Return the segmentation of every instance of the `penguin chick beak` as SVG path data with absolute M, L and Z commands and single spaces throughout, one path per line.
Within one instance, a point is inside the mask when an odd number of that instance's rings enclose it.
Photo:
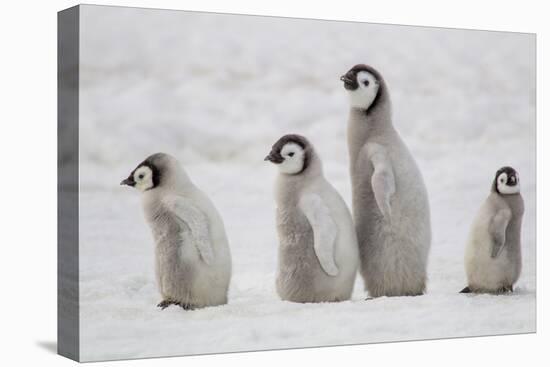
M 352 81 L 350 80 L 345 76 L 347 75 L 342 75 L 340 78 L 340 80 L 346 83 L 348 83 Z
M 131 187 L 135 186 L 135 182 L 132 177 L 128 177 L 120 182 L 120 185 L 124 185 L 131 186 Z
M 344 84 L 344 88 L 347 90 L 354 90 L 357 88 L 357 84 L 353 78 L 355 77 L 353 76 L 348 73 L 346 73 L 340 77 L 340 79 Z
M 278 164 L 282 163 L 284 160 L 283 158 L 276 154 L 272 152 L 269 153 L 264 159 L 264 161 L 269 161 L 273 163 Z

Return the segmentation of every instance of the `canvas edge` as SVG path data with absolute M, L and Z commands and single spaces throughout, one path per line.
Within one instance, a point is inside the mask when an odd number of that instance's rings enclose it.
M 79 141 L 79 41 L 80 7 L 76 6 L 58 12 L 57 52 L 58 110 L 57 134 L 58 141 L 57 150 L 57 200 L 58 204 L 57 215 L 58 224 L 57 267 L 58 307 L 57 308 L 57 350 L 58 354 L 76 361 L 80 361 L 79 294 Z

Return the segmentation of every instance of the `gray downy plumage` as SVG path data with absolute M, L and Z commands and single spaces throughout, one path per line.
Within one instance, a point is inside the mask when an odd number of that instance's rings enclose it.
M 185 309 L 191 309 L 226 304 L 231 272 L 231 256 L 223 222 L 217 210 L 207 196 L 193 184 L 176 159 L 164 153 L 158 153 L 149 157 L 143 162 L 121 183 L 138 188 L 142 193 L 142 203 L 146 219 L 151 229 L 155 243 L 155 257 L 156 279 L 162 299 L 158 306 L 164 308 L 172 304 L 181 306 Z
M 395 129 L 392 120 L 392 109 L 388 87 L 380 73 L 370 66 L 360 64 L 355 66 L 340 78 L 350 95 L 350 108 L 348 126 L 348 142 L 353 202 L 353 213 L 357 232 L 361 261 L 361 273 L 370 297 L 422 295 L 426 290 L 427 273 L 427 264 L 431 240 L 430 212 L 427 191 L 420 171 L 413 157 Z M 363 97 L 366 102 L 362 104 Z
M 304 137 L 297 135 L 286 135 L 277 142 L 266 159 L 280 166 L 292 158 L 300 159 L 303 164 L 290 173 L 281 172 L 277 178 L 275 196 L 277 205 L 276 218 L 279 241 L 278 266 L 276 288 L 281 299 L 296 302 L 330 302 L 348 300 L 351 296 L 359 260 L 356 237 L 350 212 L 340 195 L 324 178 L 321 162 L 310 143 Z M 295 143 L 297 149 L 303 148 L 303 157 L 290 157 L 285 153 L 280 153 L 288 143 Z
M 500 293 L 513 291 L 513 286 L 520 276 L 522 263 L 521 248 L 521 228 L 524 209 L 524 203 L 519 190 L 519 177 L 516 171 L 510 167 L 503 167 L 497 171 L 491 187 L 491 192 L 480 208 L 472 224 L 465 252 L 465 268 L 468 281 L 467 291 L 479 293 Z M 499 190 L 498 177 L 503 180 L 500 184 L 505 190 Z M 505 178 L 500 175 L 506 174 Z M 513 191 L 508 192 L 507 188 Z

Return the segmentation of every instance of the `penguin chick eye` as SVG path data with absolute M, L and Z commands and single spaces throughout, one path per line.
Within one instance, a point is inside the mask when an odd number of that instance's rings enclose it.
M 143 179 L 144 178 L 144 174 L 139 174 L 138 177 L 139 179 Z
M 295 153 L 293 152 L 292 152 L 288 153 L 289 158 L 290 157 L 293 157 Z
M 365 80 L 362 82 L 365 87 L 369 86 L 370 83 L 369 80 Z

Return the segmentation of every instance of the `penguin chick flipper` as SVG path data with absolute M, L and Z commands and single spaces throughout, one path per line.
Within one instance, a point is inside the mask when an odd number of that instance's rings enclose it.
M 202 211 L 188 200 L 181 197 L 171 197 L 165 201 L 166 205 L 175 215 L 180 222 L 181 230 L 189 229 L 195 245 L 203 261 L 208 265 L 212 263 L 214 257 L 208 225 L 208 219 Z
M 395 192 L 395 180 L 391 163 L 383 148 L 377 148 L 375 147 L 369 151 L 370 160 L 374 168 L 374 171 L 372 175 L 371 182 L 372 188 L 376 202 L 380 211 L 385 219 L 391 222 L 391 204 L 390 202 L 391 198 Z
M 468 286 L 466 287 L 459 292 L 460 293 L 471 293 L 471 290 Z
M 506 238 L 506 230 L 509 222 L 511 218 L 511 213 L 509 209 L 502 209 L 497 212 L 491 220 L 489 228 L 493 241 L 491 252 L 491 257 L 495 258 L 499 256 L 504 246 Z
M 302 211 L 308 220 L 313 230 L 314 244 L 314 251 L 324 272 L 330 276 L 334 276 L 338 275 L 339 271 L 334 259 L 335 245 L 338 229 L 335 222 L 332 217 L 328 208 L 317 194 L 306 194 L 300 199 L 299 206 Z

